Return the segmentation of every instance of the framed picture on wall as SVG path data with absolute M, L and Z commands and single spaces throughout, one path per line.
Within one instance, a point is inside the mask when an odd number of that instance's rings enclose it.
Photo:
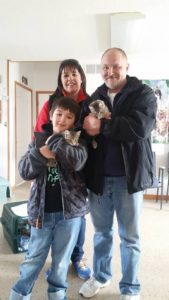
M 152 142 L 155 143 L 169 143 L 169 80 L 143 80 L 143 82 L 150 86 L 154 91 L 156 95 L 157 99 L 157 104 L 158 106 L 157 111 L 156 126 L 152 133 Z
M 38 117 L 38 115 L 45 101 L 46 102 L 48 100 L 50 95 L 53 94 L 53 91 L 36 91 L 36 117 Z

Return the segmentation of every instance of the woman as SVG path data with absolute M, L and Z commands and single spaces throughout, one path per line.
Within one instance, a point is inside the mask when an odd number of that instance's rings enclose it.
M 58 100 L 62 96 L 67 96 L 72 97 L 81 107 L 81 103 L 89 97 L 86 91 L 86 77 L 82 68 L 78 61 L 74 59 L 67 59 L 62 61 L 59 68 L 58 78 L 57 83 L 57 87 L 55 91 L 44 104 L 39 114 L 35 127 L 35 132 L 42 132 L 42 125 L 49 122 L 50 119 L 49 114 L 53 103 Z M 71 257 L 72 263 L 77 274 L 81 279 L 87 279 L 90 277 L 91 271 L 89 267 L 87 267 L 82 259 L 84 253 L 83 248 L 85 237 L 86 221 L 84 217 L 83 217 L 80 231 L 77 242 Z

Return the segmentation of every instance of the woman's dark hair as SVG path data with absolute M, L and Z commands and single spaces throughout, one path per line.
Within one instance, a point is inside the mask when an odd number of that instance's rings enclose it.
M 79 118 L 80 111 L 80 107 L 76 101 L 70 97 L 65 96 L 64 98 L 64 96 L 59 98 L 58 99 L 58 100 L 53 102 L 50 112 L 50 116 L 52 116 L 56 108 L 62 108 L 64 110 L 68 110 L 75 115 L 75 122 L 77 122 Z
M 83 91 L 86 95 L 86 77 L 82 67 L 81 66 L 77 60 L 73 59 L 65 59 L 67 60 L 63 60 L 60 65 L 59 69 L 58 78 L 58 87 L 61 93 L 62 88 L 63 88 L 61 80 L 62 71 L 66 68 L 74 69 L 78 70 L 78 71 L 80 74 L 82 80 L 82 84 L 81 86 L 83 90 Z
M 76 69 L 80 74 L 82 81 L 81 87 L 84 93 L 87 97 L 86 88 L 86 77 L 84 72 L 83 69 L 79 63 L 76 59 L 67 59 L 62 61 L 59 68 L 58 79 L 58 85 L 55 91 L 49 98 L 49 111 L 51 110 L 52 104 L 57 98 L 56 95 L 57 97 L 58 91 L 61 95 L 62 94 L 62 90 L 63 88 L 61 80 L 61 76 L 62 72 L 65 68 Z

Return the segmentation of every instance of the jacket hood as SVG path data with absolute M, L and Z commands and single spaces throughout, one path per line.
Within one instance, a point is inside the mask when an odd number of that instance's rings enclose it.
M 42 134 L 46 135 L 47 137 L 53 134 L 53 126 L 51 122 L 47 123 L 42 125 Z
M 129 76 L 128 74 L 126 78 L 127 79 L 127 83 L 126 84 L 120 92 L 123 93 L 123 92 L 125 93 L 129 93 L 139 89 L 142 85 L 141 79 L 140 81 L 138 78 Z M 104 96 L 105 97 L 107 97 L 108 88 L 105 83 L 98 87 L 98 89 L 96 91 L 98 90 L 100 94 Z M 96 93 L 94 92 L 91 97 Z
M 52 123 L 47 123 L 43 125 L 42 126 L 42 132 L 34 132 L 35 142 L 36 148 L 40 148 L 40 147 L 44 146 L 47 139 L 47 138 L 53 134 L 53 128 Z

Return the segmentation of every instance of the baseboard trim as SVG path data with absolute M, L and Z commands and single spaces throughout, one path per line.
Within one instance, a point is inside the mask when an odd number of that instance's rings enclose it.
M 144 200 L 156 200 L 156 194 L 144 194 Z M 169 201 L 169 195 L 168 197 L 165 195 L 163 195 L 163 197 L 160 195 L 158 195 L 158 200 L 161 200 L 161 198 L 164 200 Z

